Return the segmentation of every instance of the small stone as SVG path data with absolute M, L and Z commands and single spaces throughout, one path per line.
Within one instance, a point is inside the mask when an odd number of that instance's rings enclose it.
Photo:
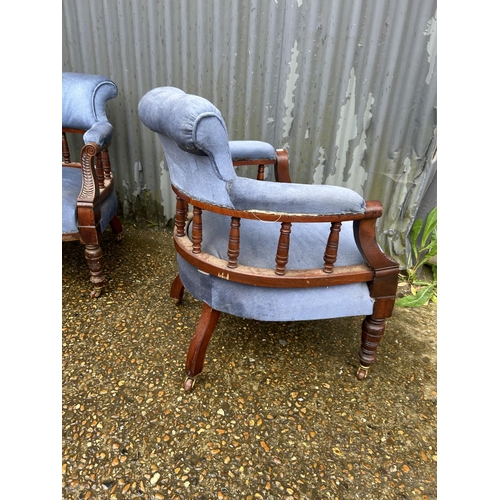
M 153 476 L 150 481 L 151 485 L 156 485 L 156 484 L 160 478 L 160 475 L 157 471 Z

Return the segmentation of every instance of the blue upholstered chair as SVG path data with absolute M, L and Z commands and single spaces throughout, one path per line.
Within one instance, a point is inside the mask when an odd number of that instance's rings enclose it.
M 263 143 L 230 143 L 224 121 L 218 109 L 207 100 L 172 87 L 151 89 L 139 102 L 139 116 L 147 127 L 158 134 L 167 160 L 173 190 L 177 197 L 174 239 L 177 255 L 178 274 L 171 286 L 171 296 L 180 302 L 185 289 L 202 303 L 202 313 L 187 354 L 185 390 L 192 390 L 197 375 L 201 373 L 207 347 L 221 312 L 262 321 L 300 321 L 363 315 L 358 377 L 363 380 L 375 358 L 376 349 L 384 332 L 386 320 L 392 313 L 397 285 L 399 266 L 382 252 L 376 241 L 375 221 L 383 214 L 380 202 L 366 201 L 354 191 L 342 187 L 274 182 L 238 177 L 233 166 L 238 150 L 247 150 L 245 157 Z
M 79 240 L 85 247 L 85 255 L 90 271 L 93 288 L 90 296 L 98 298 L 104 285 L 102 241 L 102 234 L 109 225 L 120 240 L 122 226 L 117 216 L 118 200 L 114 187 L 108 149 L 113 133 L 113 128 L 106 115 L 106 104 L 109 99 L 116 97 L 118 92 L 115 84 L 105 76 L 74 73 L 62 73 L 62 241 Z M 72 161 L 69 145 L 78 150 L 77 159 Z M 78 139 L 69 140 L 68 134 L 76 135 Z

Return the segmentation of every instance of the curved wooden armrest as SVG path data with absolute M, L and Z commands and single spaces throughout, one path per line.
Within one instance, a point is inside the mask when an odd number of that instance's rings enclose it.
M 374 214 L 380 214 L 375 217 L 369 217 L 354 222 L 353 226 L 354 236 L 357 246 L 368 264 L 374 270 L 374 278 L 370 283 L 370 292 L 372 297 L 385 297 L 389 300 L 379 302 L 379 308 L 385 308 L 384 312 L 378 311 L 382 315 L 390 316 L 399 274 L 399 264 L 384 253 L 378 244 L 376 237 L 376 219 L 382 215 L 382 207 L 379 201 L 367 201 L 367 215 Z
M 80 153 L 80 162 L 71 162 L 64 135 L 63 133 L 63 154 L 64 160 L 61 166 L 65 167 L 80 168 L 82 172 L 82 187 L 79 195 L 77 199 L 77 205 L 82 206 L 95 203 L 97 199 L 105 199 L 113 189 L 113 180 L 107 147 L 101 147 L 95 143 L 88 143 L 83 146 Z
M 89 143 L 84 145 L 81 151 L 82 188 L 77 200 L 78 205 L 90 203 L 94 203 L 99 195 L 99 185 L 98 177 L 95 166 L 95 158 L 101 150 L 99 146 L 95 143 Z

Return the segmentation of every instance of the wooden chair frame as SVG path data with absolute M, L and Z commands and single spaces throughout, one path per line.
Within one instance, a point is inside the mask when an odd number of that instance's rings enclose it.
M 373 313 L 365 318 L 362 325 L 362 343 L 358 354 L 360 365 L 356 375 L 359 380 L 365 379 L 369 369 L 376 359 L 376 351 L 385 330 L 386 319 L 392 315 L 398 281 L 399 265 L 382 252 L 376 240 L 376 222 L 383 212 L 380 201 L 367 201 L 365 213 L 334 215 L 309 215 L 235 210 L 201 202 L 193 199 L 172 186 L 177 198 L 175 219 L 174 244 L 180 256 L 201 271 L 230 281 L 263 287 L 301 288 L 338 285 L 360 282 L 368 283 L 370 294 L 374 301 Z M 282 223 L 275 258 L 276 265 L 274 269 L 244 266 L 238 263 L 241 219 L 247 219 Z M 289 254 L 289 246 L 292 223 L 330 222 L 330 234 L 325 244 L 323 268 L 295 270 L 286 270 Z M 202 371 L 206 350 L 220 313 L 203 302 L 201 318 L 189 348 L 186 364 L 187 378 L 184 386 L 189 392 L 193 388 L 196 378 Z M 203 214 L 205 210 L 228 216 L 230 220 L 228 231 L 227 260 L 221 259 L 203 251 Z M 353 266 L 335 267 L 341 224 L 346 221 L 353 221 L 354 240 L 367 263 Z M 277 179 L 290 181 L 288 170 L 288 154 L 281 150 L 275 163 Z M 183 299 L 184 287 L 178 275 L 172 284 L 170 295 L 179 302 Z M 259 166 L 258 179 L 263 179 L 264 160 L 256 160 L 252 163 Z M 187 226 L 191 222 L 191 239 L 187 234 Z M 192 211 L 187 210 L 191 204 Z

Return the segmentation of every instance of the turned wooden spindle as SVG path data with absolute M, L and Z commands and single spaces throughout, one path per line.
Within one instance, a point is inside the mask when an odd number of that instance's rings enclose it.
M 339 235 L 341 228 L 341 222 L 332 222 L 329 236 L 324 255 L 324 264 L 323 271 L 328 274 L 333 273 L 333 268 L 337 258 L 338 249 Z
M 230 236 L 229 234 L 228 249 L 227 253 L 228 255 L 228 259 L 227 268 L 236 268 L 238 265 L 238 259 L 240 251 L 240 218 L 236 217 L 231 217 Z
M 192 253 L 196 254 L 201 253 L 202 233 L 202 209 L 194 205 L 193 212 L 192 235 L 192 242 L 193 244 L 192 249 Z
M 281 225 L 280 235 L 276 257 L 276 263 L 275 274 L 280 275 L 284 275 L 286 271 L 286 265 L 288 261 L 289 247 L 291 228 L 292 224 L 288 222 L 283 222 Z
M 176 199 L 175 228 L 175 235 L 178 237 L 185 237 L 185 229 L 187 217 L 187 204 L 182 198 L 178 197 Z
M 65 132 L 62 132 L 62 154 L 64 163 L 71 163 L 70 151 L 69 148 Z
M 101 153 L 103 171 L 104 175 L 104 180 L 106 181 L 111 179 L 112 177 L 111 167 L 110 162 L 109 154 L 108 150 L 103 150 Z
M 95 167 L 98 183 L 99 188 L 100 190 L 104 189 L 105 186 L 104 181 L 104 174 L 103 170 L 102 155 L 100 151 L 95 157 Z
M 260 164 L 259 163 L 258 168 L 257 180 L 264 180 L 265 166 L 264 164 Z

